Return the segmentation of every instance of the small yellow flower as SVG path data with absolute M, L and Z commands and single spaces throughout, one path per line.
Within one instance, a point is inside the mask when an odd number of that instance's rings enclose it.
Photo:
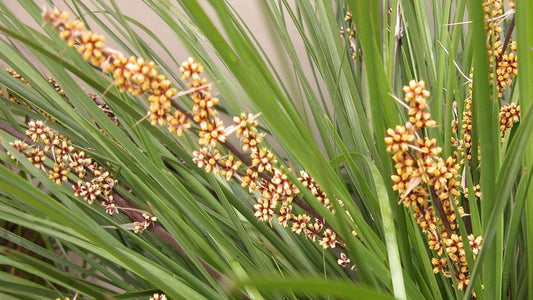
M 258 152 L 253 152 L 251 153 L 252 161 L 252 167 L 256 168 L 259 173 L 266 171 L 272 172 L 273 166 L 273 165 L 277 163 L 277 160 L 274 155 L 271 151 L 265 148 L 263 148 Z
M 304 232 L 307 227 L 307 226 L 310 221 L 310 217 L 305 214 L 301 215 L 298 215 L 293 217 L 292 231 L 296 233 L 297 234 Z
M 336 237 L 336 233 L 332 231 L 328 228 L 323 233 L 322 238 L 319 242 L 320 245 L 325 249 L 331 248 L 335 248 L 336 244 L 337 244 Z
M 191 124 L 188 120 L 188 118 L 185 114 L 178 110 L 177 109 L 173 115 L 169 114 L 167 117 L 168 127 L 169 132 L 175 132 L 178 136 L 182 136 L 185 131 L 191 128 Z
M 511 129 L 515 123 L 519 122 L 520 118 L 520 106 L 515 103 L 511 103 L 502 107 L 499 113 L 500 131 L 501 140 L 503 143 L 504 139 L 505 133 Z
M 220 163 L 219 169 L 220 167 L 220 174 L 225 177 L 226 180 L 228 181 L 232 178 L 233 174 L 237 171 L 242 162 L 238 161 L 234 161 L 234 156 L 230 155 L 226 160 L 222 159 L 221 159 L 219 165 Z
M 254 133 L 250 132 L 248 137 L 242 136 L 241 138 L 241 142 L 243 143 L 242 147 L 242 151 L 245 152 L 250 151 L 253 153 L 257 153 L 258 151 L 258 146 L 261 142 L 264 136 L 264 133 Z
M 339 258 L 337 262 L 342 268 L 344 268 L 350 264 L 351 260 L 347 257 L 345 253 L 341 253 Z
M 204 145 L 208 146 L 215 147 L 220 143 L 224 143 L 226 141 L 226 137 L 224 133 L 225 129 L 223 122 L 220 119 L 216 118 L 210 120 L 206 122 L 202 122 L 200 125 L 199 139 L 198 142 L 200 145 Z
M 143 213 L 142 215 L 144 219 L 143 221 L 139 222 L 134 222 L 134 229 L 133 229 L 135 233 L 142 233 L 157 221 L 157 217 L 151 215 L 147 213 Z
M 254 215 L 261 221 L 270 221 L 273 219 L 275 212 L 277 204 L 277 202 L 270 199 L 263 198 L 259 198 L 257 204 L 254 205 L 255 213 Z
M 37 168 L 39 169 L 43 166 L 42 163 L 44 162 L 45 158 L 44 151 L 38 148 L 35 148 L 26 153 L 26 157 L 27 156 L 29 161 Z
M 165 294 L 161 293 L 162 294 L 156 293 L 155 293 L 148 299 L 151 300 L 167 300 L 167 298 Z
M 246 171 L 246 175 L 241 178 L 242 181 L 241 186 L 244 187 L 248 187 L 249 193 L 252 193 L 258 189 L 257 180 L 259 176 L 258 172 L 255 169 L 249 168 Z
M 195 79 L 199 79 L 200 75 L 203 71 L 203 67 L 199 62 L 195 62 L 193 58 L 189 57 L 186 61 L 182 63 L 180 67 L 180 71 L 182 74 L 181 80 L 186 80 L 190 78 Z
M 258 122 L 257 124 L 256 118 L 257 117 L 252 114 L 247 114 L 243 113 L 238 116 L 233 117 L 234 125 L 236 128 L 235 133 L 237 137 L 249 137 L 252 135 L 256 134 L 257 130 Z
M 288 222 L 292 220 L 294 217 L 293 213 L 292 215 L 292 210 L 293 208 L 291 204 L 284 206 L 282 205 L 277 214 L 278 222 L 279 222 L 281 226 L 286 227 L 288 226 Z
M 218 172 L 218 162 L 221 156 L 218 150 L 214 149 L 211 151 L 207 150 L 209 149 L 205 147 L 197 151 L 193 151 L 193 160 L 199 168 L 205 168 L 205 172 Z
M 315 222 L 312 224 L 308 224 L 307 228 L 305 229 L 305 233 L 307 237 L 311 239 L 312 241 L 316 241 L 316 239 L 321 235 L 320 231 L 321 232 L 324 226 L 322 221 L 315 219 Z
M 408 132 L 404 126 L 398 126 L 394 129 L 389 128 L 387 131 L 387 135 L 385 138 L 385 142 L 387 145 L 386 150 L 391 153 L 402 152 L 409 150 L 409 144 L 416 138 L 412 133 Z
M 68 180 L 67 174 L 68 175 L 70 171 L 70 168 L 63 162 L 58 163 L 56 162 L 53 167 L 49 172 L 49 178 L 57 184 L 59 184 Z
M 50 132 L 50 128 L 43 123 L 45 122 L 40 121 L 30 120 L 28 124 L 28 128 L 26 131 L 26 135 L 30 137 L 32 140 L 36 142 L 40 140 L 44 140 L 46 139 L 49 132 Z
M 425 81 L 420 81 L 416 82 L 415 80 L 411 80 L 408 85 L 404 86 L 403 89 L 405 96 L 405 101 L 409 103 L 415 103 L 422 106 L 420 106 L 419 109 L 422 110 L 426 109 L 424 98 L 428 98 L 430 96 L 430 92 L 425 89 Z

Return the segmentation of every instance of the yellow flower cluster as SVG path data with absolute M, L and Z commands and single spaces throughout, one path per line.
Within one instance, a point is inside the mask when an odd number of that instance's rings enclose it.
M 458 282 L 458 288 L 463 289 L 469 282 L 469 270 L 466 261 L 465 253 L 456 218 L 465 213 L 459 202 L 459 187 L 458 172 L 460 167 L 455 158 L 451 157 L 444 159 L 439 156 L 442 149 L 436 145 L 436 140 L 424 136 L 423 128 L 434 127 L 436 123 L 427 110 L 427 104 L 426 100 L 430 94 L 425 88 L 425 82 L 412 80 L 403 89 L 405 95 L 404 99 L 409 105 L 408 113 L 410 117 L 406 125 L 387 130 L 385 140 L 387 151 L 393 154 L 394 165 L 396 172 L 391 178 L 393 182 L 393 190 L 398 191 L 404 206 L 412 209 L 417 223 L 427 238 L 429 248 L 435 252 L 436 257 L 432 259 L 435 273 L 441 272 L 446 276 L 452 276 L 446 261 L 446 256 L 450 258 L 453 273 Z M 481 237 L 474 238 L 472 234 L 472 245 L 479 249 L 481 242 Z
M 488 49 L 489 61 L 495 63 L 495 72 L 494 67 L 491 63 L 490 67 L 491 83 L 496 75 L 497 88 L 499 97 L 503 97 L 503 92 L 507 87 L 511 85 L 512 81 L 516 76 L 518 71 L 517 68 L 516 42 L 509 40 L 504 44 L 501 39 L 502 27 L 500 25 L 504 18 L 503 11 L 503 1 L 499 0 L 486 0 L 483 4 L 485 24 L 488 36 Z
M 429 91 L 425 90 L 424 86 L 424 82 L 417 82 L 413 80 L 409 82 L 409 84 L 403 87 L 403 91 L 405 95 L 405 101 L 409 104 L 410 108 L 408 109 L 409 121 L 414 127 L 413 130 L 415 131 L 419 129 L 426 128 L 434 127 L 437 123 L 431 119 L 430 113 L 426 111 L 427 107 L 426 98 L 430 96 Z
M 516 53 L 517 49 L 516 42 L 512 41 L 508 46 L 511 51 L 505 52 L 502 46 L 497 53 L 496 58 L 497 63 L 496 72 L 496 76 L 498 87 L 498 96 L 501 97 L 503 96 L 503 92 L 506 88 L 512 84 L 513 79 L 517 76 L 518 72 L 518 68 L 517 57 Z
M 70 140 L 54 131 L 42 121 L 29 120 L 26 132 L 27 139 L 14 141 L 9 144 L 25 156 L 36 168 L 47 171 L 51 180 L 58 184 L 71 182 L 74 196 L 84 198 L 90 205 L 99 200 L 108 215 L 117 214 L 120 210 L 140 211 L 136 209 L 118 206 L 115 201 L 114 190 L 117 185 L 117 180 L 113 179 L 109 171 L 95 162 L 82 151 L 75 150 Z M 132 223 L 131 229 L 136 233 L 142 233 L 158 220 L 157 218 L 141 210 L 143 220 Z M 12 159 L 16 159 L 16 156 L 8 152 Z M 47 164 L 49 158 L 52 162 Z
M 491 85 L 496 75 L 496 80 L 498 97 L 502 99 L 504 90 L 511 84 L 513 79 L 517 74 L 517 69 L 516 42 L 509 39 L 503 42 L 500 36 L 502 32 L 501 22 L 504 20 L 505 16 L 503 12 L 503 2 L 500 0 L 486 0 L 483 5 L 484 13 L 485 27 L 488 37 L 488 41 L 487 46 L 490 63 L 489 67 L 491 79 Z M 471 78 L 473 74 L 470 74 L 470 81 L 468 91 L 468 96 L 465 100 L 465 105 L 462 116 L 461 137 L 456 138 L 452 136 L 452 141 L 458 148 L 464 158 L 471 162 L 472 158 L 472 91 L 473 87 Z M 512 103 L 507 106 L 502 107 L 499 115 L 500 121 L 500 134 L 503 143 L 505 134 L 519 119 L 520 106 Z M 452 121 L 452 130 L 455 135 L 460 121 L 456 119 Z M 514 8 L 514 2 L 510 2 L 511 14 Z M 465 163 L 462 159 L 460 163 Z
M 485 29 L 490 37 L 499 40 L 499 35 L 502 30 L 501 26 L 499 26 L 499 16 L 501 16 L 503 12 L 503 0 L 486 0 L 483 4 L 485 27 Z
M 462 153 L 462 157 L 471 162 L 472 160 L 472 90 L 473 86 L 471 82 L 469 85 L 469 96 L 465 100 L 465 106 L 462 117 L 461 134 L 462 138 L 457 139 L 453 136 L 451 139 Z M 520 106 L 515 103 L 512 103 L 505 105 L 501 108 L 499 113 L 500 131 L 501 142 L 504 141 L 506 132 L 510 130 L 514 125 L 515 123 L 519 122 L 520 116 Z M 452 123 L 452 129 L 454 134 L 457 134 L 458 120 L 454 120 Z M 464 165 L 464 160 L 460 162 Z
M 480 199 L 482 198 L 482 195 L 481 191 L 480 186 L 481 185 L 477 184 L 473 186 L 474 196 Z M 463 190 L 463 195 L 466 199 L 470 199 L 469 190 L 467 187 L 464 187 Z
M 134 227 L 133 231 L 136 233 L 142 233 L 157 221 L 157 217 L 151 215 L 147 213 L 143 213 L 142 216 L 145 219 L 140 222 L 137 221 L 133 223 Z
M 198 139 L 198 144 L 204 147 L 199 150 L 193 152 L 193 160 L 200 168 L 204 168 L 206 172 L 213 172 L 222 176 L 229 181 L 238 171 L 242 163 L 230 154 L 223 156 L 219 148 L 221 145 L 226 143 L 226 139 L 233 129 L 225 127 L 223 121 L 218 117 L 218 113 L 215 106 L 218 104 L 219 100 L 211 95 L 211 88 L 207 83 L 207 79 L 202 77 L 203 66 L 199 62 L 195 62 L 191 57 L 180 65 L 180 71 L 182 75 L 182 80 L 187 80 L 187 85 L 190 89 L 190 96 L 193 101 L 192 116 L 192 120 L 199 126 Z M 169 119 L 170 123 L 174 122 L 182 128 L 174 129 L 170 126 L 169 131 L 185 130 L 191 127 L 188 115 L 192 115 L 188 112 L 184 110 L 177 112 L 174 116 L 173 120 Z
M 502 107 L 499 114 L 500 128 L 501 141 L 504 142 L 505 133 L 511 129 L 515 123 L 519 122 L 520 116 L 520 106 L 515 103 L 511 103 Z
M 355 34 L 356 32 L 355 27 L 353 24 L 353 17 L 351 13 L 348 11 L 345 15 L 344 22 L 346 22 L 346 28 L 343 26 L 340 27 L 340 34 L 341 38 L 345 39 L 347 36 L 347 42 L 349 43 L 349 47 L 352 59 L 353 60 L 355 60 L 357 56 L 356 43 Z
M 182 79 L 187 81 L 194 104 L 192 111 L 192 120 L 199 125 L 198 142 L 203 148 L 193 152 L 193 161 L 207 172 L 219 174 L 229 181 L 234 176 L 241 180 L 241 187 L 246 187 L 251 194 L 258 195 L 257 202 L 253 205 L 254 213 L 259 221 L 270 222 L 276 218 L 281 226 L 291 228 L 293 232 L 299 234 L 303 233 L 312 240 L 317 242 L 324 248 L 334 248 L 338 243 L 335 232 L 325 227 L 322 221 L 317 219 L 311 223 L 311 217 L 306 214 L 294 214 L 292 202 L 300 190 L 290 181 L 286 172 L 278 166 L 278 159 L 272 151 L 265 147 L 259 147 L 265 133 L 258 131 L 257 115 L 243 113 L 233 118 L 233 124 L 227 128 L 217 116 L 216 106 L 218 98 L 212 97 L 210 89 L 206 79 L 202 77 L 203 66 L 189 57 L 181 66 Z M 299 179 L 323 205 L 329 205 L 329 199 L 308 174 L 302 171 Z M 225 138 L 234 133 L 241 143 L 241 152 L 238 159 L 230 154 L 224 156 L 220 145 L 230 146 Z M 245 154 L 249 156 L 249 161 L 246 166 L 245 173 L 239 171 L 242 164 L 241 157 Z
M 159 73 L 155 68 L 155 63 L 133 56 L 127 57 L 122 53 L 106 47 L 104 43 L 104 37 L 85 29 L 83 22 L 77 20 L 71 21 L 68 18 L 68 13 L 55 9 L 52 13 L 45 8 L 42 14 L 43 19 L 51 24 L 53 28 L 60 31 L 60 37 L 65 40 L 70 47 L 75 47 L 82 55 L 84 59 L 88 61 L 93 65 L 101 68 L 103 72 L 111 73 L 114 79 L 114 83 L 122 92 L 126 91 L 135 96 L 147 93 L 150 104 L 150 109 L 148 114 L 153 125 L 165 125 L 167 118 L 171 112 L 172 103 L 171 99 L 177 94 L 177 90 L 171 86 L 171 82 L 164 75 Z
M 254 153 L 258 151 L 258 145 L 263 139 L 265 133 L 258 132 L 256 119 L 258 115 L 247 114 L 242 114 L 239 116 L 235 116 L 233 119 L 235 129 L 236 127 L 235 134 L 240 140 L 242 144 L 242 151 Z
M 57 184 L 69 181 L 75 182 L 73 178 L 69 178 L 70 174 L 75 174 L 79 179 L 73 186 L 75 196 L 79 196 L 83 198 L 91 204 L 98 199 L 105 208 L 108 214 L 113 214 L 117 212 L 117 208 L 114 201 L 113 193 L 113 189 L 118 182 L 110 176 L 109 172 L 85 155 L 84 151 L 76 151 L 67 138 L 57 133 L 41 121 L 30 120 L 27 127 L 26 134 L 33 142 L 31 146 L 22 140 L 16 140 L 10 144 L 18 151 L 24 154 L 28 159 L 36 168 L 48 170 L 49 178 Z M 52 159 L 53 165 L 49 166 L 44 163 L 47 157 Z
M 292 203 L 299 191 L 284 169 L 278 165 L 278 160 L 272 151 L 265 147 L 260 147 L 264 134 L 257 129 L 257 115 L 243 113 L 233 118 L 233 124 L 226 128 L 215 107 L 220 100 L 211 94 L 211 87 L 202 75 L 204 69 L 201 63 L 189 58 L 180 65 L 181 79 L 185 81 L 189 89 L 186 93 L 193 102 L 192 110 L 188 111 L 171 100 L 178 92 L 164 75 L 158 73 L 153 62 L 132 56 L 128 57 L 118 51 L 105 47 L 103 37 L 86 30 L 80 21 L 68 21 L 68 14 L 56 10 L 50 12 L 45 9 L 42 17 L 61 33 L 60 37 L 80 52 L 84 59 L 113 76 L 116 85 L 121 91 L 136 95 L 148 94 L 150 105 L 149 116 L 152 124 L 168 125 L 169 132 L 174 132 L 179 136 L 192 127 L 191 119 L 198 130 L 198 143 L 202 148 L 193 152 L 193 162 L 206 171 L 220 175 L 228 181 L 235 177 L 239 179 L 243 187 L 247 187 L 249 192 L 257 197 L 257 202 L 253 206 L 257 220 L 268 222 L 277 219 L 282 226 L 289 227 L 297 234 L 303 233 L 310 239 L 319 243 L 324 249 L 333 248 L 339 244 L 336 233 L 326 226 L 322 220 L 316 219 L 312 224 L 310 215 L 293 213 Z M 306 172 L 299 179 L 323 205 L 328 206 L 330 200 Z M 95 196 L 94 189 L 80 185 L 78 194 L 93 198 L 101 196 L 101 193 Z M 153 217 L 147 215 L 144 222 L 136 222 L 134 230 L 140 232 L 146 229 Z M 235 134 L 241 144 L 241 152 L 226 141 L 230 134 Z M 349 258 L 343 258 L 343 266 L 348 264 Z
M 316 183 L 312 177 L 306 172 L 305 171 L 301 171 L 299 176 L 298 179 L 302 184 L 305 187 L 313 194 L 318 201 L 324 205 L 324 206 L 329 207 L 330 203 L 330 201 L 328 197 Z
M 94 65 L 99 65 L 106 60 L 104 53 L 104 37 L 96 34 L 91 31 L 84 30 L 84 23 L 78 20 L 72 21 L 68 21 L 68 13 L 59 11 L 57 8 L 52 12 L 50 12 L 45 8 L 42 15 L 43 19 L 50 22 L 53 28 L 57 30 L 61 30 L 60 37 L 66 41 L 70 47 L 78 44 L 78 51 L 82 54 L 84 59 L 89 61 Z
M 460 140 L 459 149 L 464 151 L 463 153 L 463 157 L 466 157 L 468 161 L 472 161 L 472 100 L 471 93 L 472 89 L 470 86 L 469 91 L 470 95 L 465 101 L 465 108 L 463 112 L 462 127 L 462 133 L 463 139 Z

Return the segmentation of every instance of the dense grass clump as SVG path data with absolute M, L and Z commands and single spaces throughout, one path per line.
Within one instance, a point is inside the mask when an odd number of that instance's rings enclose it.
M 6 4 L 0 3 L 0 57 L 7 72 L 0 72 L 0 223 L 0 293 L 8 298 L 83 299 L 358 298 L 370 299 L 527 298 L 533 294 L 533 234 L 530 184 L 533 155 L 531 106 L 533 89 L 526 79 L 533 70 L 533 38 L 527 28 L 533 27 L 533 7 L 526 1 L 413 1 L 264 1 L 261 5 L 280 53 L 267 53 L 229 1 L 143 1 L 181 41 L 191 56 L 177 58 L 158 34 L 111 1 L 96 0 L 90 8 L 85 1 L 69 1 L 64 10 L 25 2 L 24 8 L 36 24 L 26 24 Z M 287 62 L 284 71 L 275 66 L 274 58 Z

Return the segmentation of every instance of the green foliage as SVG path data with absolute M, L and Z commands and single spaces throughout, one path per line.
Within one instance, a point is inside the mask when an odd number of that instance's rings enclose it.
M 0 72 L 0 222 L 0 297 L 43 299 L 74 297 L 94 299 L 147 299 L 155 293 L 165 293 L 170 299 L 271 298 L 312 298 L 417 299 L 470 298 L 473 291 L 479 299 L 507 298 L 522 299 L 533 295 L 533 211 L 531 186 L 533 114 L 533 86 L 527 82 L 533 69 L 532 7 L 527 0 L 517 1 L 516 14 L 509 7 L 500 21 L 505 33 L 517 41 L 520 75 L 499 98 L 487 54 L 483 1 L 350 0 L 344 1 L 260 1 L 279 51 L 268 54 L 229 1 L 145 0 L 146 7 L 155 13 L 197 61 L 201 62 L 219 100 L 217 109 L 225 120 L 244 112 L 258 115 L 259 129 L 268 135 L 263 144 L 274 151 L 282 170 L 294 169 L 286 174 L 301 192 L 294 204 L 296 212 L 320 216 L 341 242 L 333 249 L 326 249 L 303 234 L 298 235 L 276 221 L 260 222 L 253 212 L 260 194 L 251 194 L 235 179 L 228 181 L 218 174 L 207 173 L 193 162 L 193 152 L 199 150 L 196 126 L 180 138 L 162 126 L 152 126 L 145 116 L 150 105 L 147 96 L 120 92 L 112 77 L 88 62 L 41 18 L 42 9 L 31 1 L 19 1 L 34 22 L 28 25 L 5 4 L 0 1 L 0 60 L 27 80 L 29 86 L 6 72 Z M 471 277 L 466 289 L 460 290 L 455 275 L 434 274 L 431 260 L 434 256 L 410 209 L 404 207 L 390 177 L 396 171 L 385 141 L 387 130 L 408 121 L 402 89 L 411 79 L 424 80 L 431 95 L 428 101 L 431 115 L 438 125 L 424 130 L 424 136 L 435 138 L 445 158 L 460 150 L 450 140 L 465 137 L 452 131 L 452 120 L 461 119 L 469 93 L 467 75 L 473 72 L 473 161 L 463 164 L 459 172 L 462 190 L 480 183 L 483 200 L 470 196 L 468 215 L 456 213 Z M 97 201 L 92 205 L 72 193 L 77 177 L 70 174 L 69 181 L 56 185 L 45 171 L 54 165 L 50 158 L 42 169 L 37 169 L 11 143 L 24 137 L 28 120 L 41 120 L 109 171 L 119 184 L 114 188 L 119 214 L 108 215 Z M 113 1 L 65 1 L 73 14 L 117 44 L 120 52 L 152 60 L 179 91 L 174 101 L 188 111 L 193 106 L 179 70 L 186 57 L 179 57 L 140 19 L 133 19 Z M 500 144 L 499 106 L 512 102 L 522 104 L 520 122 Z M 331 200 L 331 209 L 326 209 L 296 177 L 304 169 Z M 132 229 L 143 220 L 142 211 L 158 219 L 141 234 Z M 483 236 L 482 251 L 475 257 L 466 236 Z M 344 254 L 352 261 L 345 269 L 336 262 Z M 287 62 L 286 70 L 275 69 L 274 58 Z M 64 97 L 47 81 L 51 76 L 64 91 Z M 353 21 L 344 20 L 347 11 L 353 14 Z M 100 102 L 95 101 L 88 93 L 97 94 Z M 351 38 L 347 29 L 356 30 Z M 106 111 L 97 105 L 106 103 Z

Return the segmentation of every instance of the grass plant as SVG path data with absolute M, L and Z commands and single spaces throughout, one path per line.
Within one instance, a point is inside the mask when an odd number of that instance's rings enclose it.
M 28 24 L 5 3 L 0 1 L 0 59 L 4 68 L 0 80 L 0 297 L 19 299 L 341 299 L 533 299 L 533 194 L 530 190 L 533 165 L 533 86 L 527 81 L 533 71 L 533 6 L 526 0 L 367 1 L 363 0 L 313 1 L 264 0 L 260 4 L 279 52 L 268 53 L 234 6 L 236 1 L 150 0 L 143 1 L 191 54 L 180 58 L 157 33 L 112 0 L 62 1 L 65 12 L 56 8 L 53 0 L 41 6 L 31 1 L 19 1 L 34 23 Z M 275 61 L 287 64 L 280 70 Z

